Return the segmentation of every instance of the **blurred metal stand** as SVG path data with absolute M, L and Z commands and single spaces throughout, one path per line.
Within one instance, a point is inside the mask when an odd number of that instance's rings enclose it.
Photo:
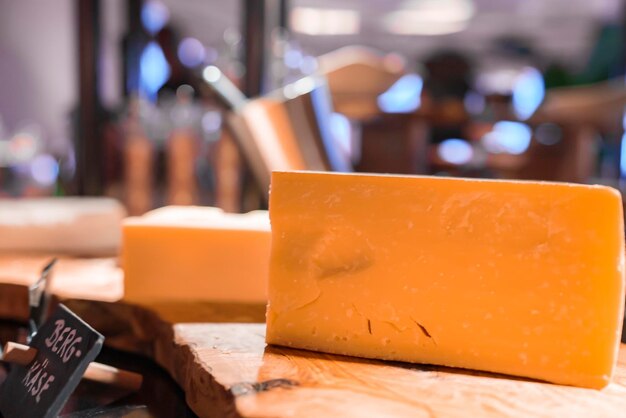
M 270 86 L 268 69 L 270 60 L 268 56 L 271 52 L 271 34 L 276 27 L 286 30 L 288 15 L 288 0 L 241 0 L 242 19 L 241 24 L 244 44 L 243 49 L 244 76 L 241 85 L 241 89 L 248 98 L 260 96 L 275 86 Z M 243 166 L 241 170 L 242 196 L 241 209 L 246 211 L 266 206 L 263 197 L 268 190 L 258 190 L 257 186 L 248 167 Z
M 242 0 L 241 4 L 242 16 L 242 30 L 244 45 L 242 61 L 245 67 L 245 72 L 241 89 L 247 97 L 251 98 L 265 93 L 277 87 L 269 85 L 269 56 L 272 52 L 272 33 L 277 29 L 288 32 L 289 0 Z
M 78 61 L 79 100 L 77 115 L 76 138 L 76 170 L 75 175 L 76 193 L 80 195 L 100 195 L 102 191 L 102 155 L 101 122 L 99 115 L 101 109 L 98 88 L 99 72 L 98 68 L 100 41 L 99 0 L 75 0 L 77 21 Z
M 149 41 L 149 37 L 142 25 L 141 18 L 142 0 L 127 0 L 126 7 L 127 31 L 122 41 L 122 51 L 124 63 L 122 92 L 125 97 L 138 93 L 139 89 L 139 72 L 141 52 Z
M 253 97 L 262 94 L 263 90 L 263 79 L 267 60 L 265 59 L 266 31 L 266 23 L 265 14 L 266 0 L 243 0 L 241 4 L 242 16 L 242 29 L 244 42 L 243 59 L 245 71 L 242 84 L 242 90 L 247 97 Z

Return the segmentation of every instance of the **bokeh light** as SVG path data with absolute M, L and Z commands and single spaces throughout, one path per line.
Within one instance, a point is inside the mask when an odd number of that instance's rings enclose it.
M 440 143 L 437 149 L 437 155 L 444 161 L 451 164 L 460 165 L 467 164 L 472 160 L 474 153 L 472 145 L 465 140 L 454 138 L 444 140 Z
M 141 20 L 143 25 L 149 33 L 154 35 L 162 29 L 166 25 L 169 20 L 170 15 L 169 10 L 165 4 L 157 0 L 149 0 L 144 3 L 141 12 Z
M 189 68 L 194 68 L 204 63 L 206 58 L 206 51 L 202 43 L 197 38 L 187 37 L 181 41 L 178 47 L 178 58 L 183 65 Z
M 155 99 L 156 94 L 169 78 L 171 71 L 163 52 L 161 48 L 156 42 L 152 41 L 146 47 L 142 53 L 140 59 L 140 86 L 142 91 L 151 99 Z
M 31 177 L 41 186 L 50 186 L 54 184 L 59 174 L 59 165 L 55 158 L 48 154 L 41 154 L 34 158 L 30 166 Z
M 389 113 L 409 113 L 418 109 L 421 103 L 421 95 L 423 84 L 423 79 L 417 74 L 407 74 L 398 79 L 388 90 L 380 95 L 377 100 L 379 108 L 384 112 Z
M 481 141 L 486 150 L 491 153 L 507 153 L 516 155 L 524 153 L 530 145 L 532 135 L 532 131 L 530 127 L 524 123 L 509 121 L 501 121 L 495 123 L 492 131 L 483 136 Z
M 537 69 L 530 67 L 525 67 L 517 78 L 513 87 L 512 98 L 512 102 L 515 114 L 520 120 L 525 120 L 532 116 L 543 101 L 545 94 L 545 86 L 542 74 Z

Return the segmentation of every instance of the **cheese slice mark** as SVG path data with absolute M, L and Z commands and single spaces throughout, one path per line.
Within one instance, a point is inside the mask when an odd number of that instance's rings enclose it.
M 272 237 L 266 338 L 268 343 L 354 356 L 452 366 L 522 376 L 562 384 L 602 389 L 611 379 L 620 342 L 624 297 L 624 230 L 621 197 L 617 191 L 608 187 L 550 183 L 304 172 L 274 172 L 272 179 L 270 202 Z
M 125 299 L 134 302 L 210 301 L 221 302 L 266 303 L 267 284 L 271 235 L 267 211 L 256 211 L 245 214 L 228 214 L 217 208 L 207 207 L 185 207 L 171 206 L 154 210 L 140 217 L 130 217 L 124 221 L 122 234 L 123 238 L 122 261 L 125 278 Z

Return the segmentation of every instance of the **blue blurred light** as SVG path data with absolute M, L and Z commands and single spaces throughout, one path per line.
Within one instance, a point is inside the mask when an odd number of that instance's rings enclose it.
M 545 86 L 543 78 L 540 72 L 536 69 L 531 67 L 526 67 L 518 77 L 513 87 L 512 101 L 515 115 L 522 120 L 528 119 L 537 109 L 543 101 L 545 94 Z
M 152 41 L 145 48 L 140 57 L 140 88 L 142 92 L 146 94 L 149 99 L 154 100 L 159 89 L 163 86 L 170 76 L 170 67 L 165 57 L 161 48 L 156 42 Z
M 488 152 L 495 153 L 506 153 L 518 155 L 524 153 L 530 145 L 532 135 L 532 131 L 530 127 L 524 123 L 508 121 L 501 121 L 494 124 L 493 130 L 485 135 L 482 139 L 483 144 Z
M 150 0 L 145 2 L 141 11 L 141 20 L 143 25 L 150 34 L 154 35 L 162 29 L 169 20 L 169 9 L 161 1 L 155 0 Z
M 464 98 L 464 107 L 470 114 L 477 115 L 481 114 L 485 110 L 486 102 L 485 97 L 479 93 L 474 91 L 468 91 Z
M 349 121 L 347 117 L 342 114 L 338 113 L 331 113 L 329 121 L 331 130 L 334 136 L 336 142 L 347 154 L 351 154 L 351 126 Z
M 348 172 L 352 171 L 352 167 L 343 150 L 336 146 L 336 139 L 330 124 L 331 117 L 330 116 L 333 112 L 330 92 L 326 84 L 321 84 L 316 88 L 310 89 L 310 99 L 313 106 L 313 111 L 315 118 L 315 122 L 319 130 L 319 134 L 327 154 L 332 171 L 344 172 Z
M 418 109 L 420 105 L 422 86 L 423 88 L 423 80 L 418 74 L 407 74 L 399 79 L 385 92 L 378 97 L 378 106 L 383 112 L 390 113 L 409 113 Z
M 443 160 L 451 164 L 460 165 L 466 164 L 472 160 L 474 154 L 473 147 L 465 140 L 452 138 L 454 139 L 447 139 L 440 143 L 437 149 L 438 156 Z
M 317 60 L 315 57 L 311 56 L 304 56 L 301 61 L 300 68 L 303 74 L 307 75 L 313 73 L 317 70 L 318 66 Z
M 203 116 L 201 122 L 203 128 L 205 132 L 209 133 L 213 133 L 218 131 L 221 127 L 222 123 L 222 117 L 220 112 L 216 111 L 207 111 Z
M 178 47 L 178 58 L 183 65 L 189 68 L 194 68 L 203 63 L 206 57 L 206 51 L 202 43 L 197 39 L 189 37 L 181 41 Z
M 621 139 L 620 163 L 620 169 L 621 175 L 622 177 L 626 177 L 626 133 L 624 133 Z
M 39 184 L 43 186 L 51 186 L 57 179 L 59 172 L 59 167 L 57 162 L 51 155 L 43 154 L 34 158 L 30 166 L 32 178 Z
M 542 123 L 535 128 L 534 137 L 537 142 L 543 145 L 550 146 L 554 145 L 560 142 L 562 138 L 562 130 L 557 124 L 551 123 Z
M 301 51 L 294 49 L 290 49 L 285 52 L 284 59 L 285 64 L 288 68 L 293 69 L 299 68 L 302 62 L 303 58 Z

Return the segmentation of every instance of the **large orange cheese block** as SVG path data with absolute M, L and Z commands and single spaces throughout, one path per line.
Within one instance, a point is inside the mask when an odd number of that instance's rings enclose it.
M 614 369 L 621 332 L 624 298 L 624 234 L 620 193 L 608 187 L 550 183 L 474 180 L 422 177 L 292 172 L 276 172 L 272 178 L 270 210 L 273 237 L 270 270 L 267 339 L 269 343 L 340 354 L 468 368 L 528 377 L 561 384 L 600 388 L 608 384 Z
M 265 303 L 271 235 L 267 211 L 257 211 L 246 214 L 227 214 L 216 208 L 204 207 L 172 207 L 159 208 L 140 217 L 127 218 L 123 224 L 123 235 L 122 261 L 125 278 L 125 300 L 138 302 L 199 301 Z

